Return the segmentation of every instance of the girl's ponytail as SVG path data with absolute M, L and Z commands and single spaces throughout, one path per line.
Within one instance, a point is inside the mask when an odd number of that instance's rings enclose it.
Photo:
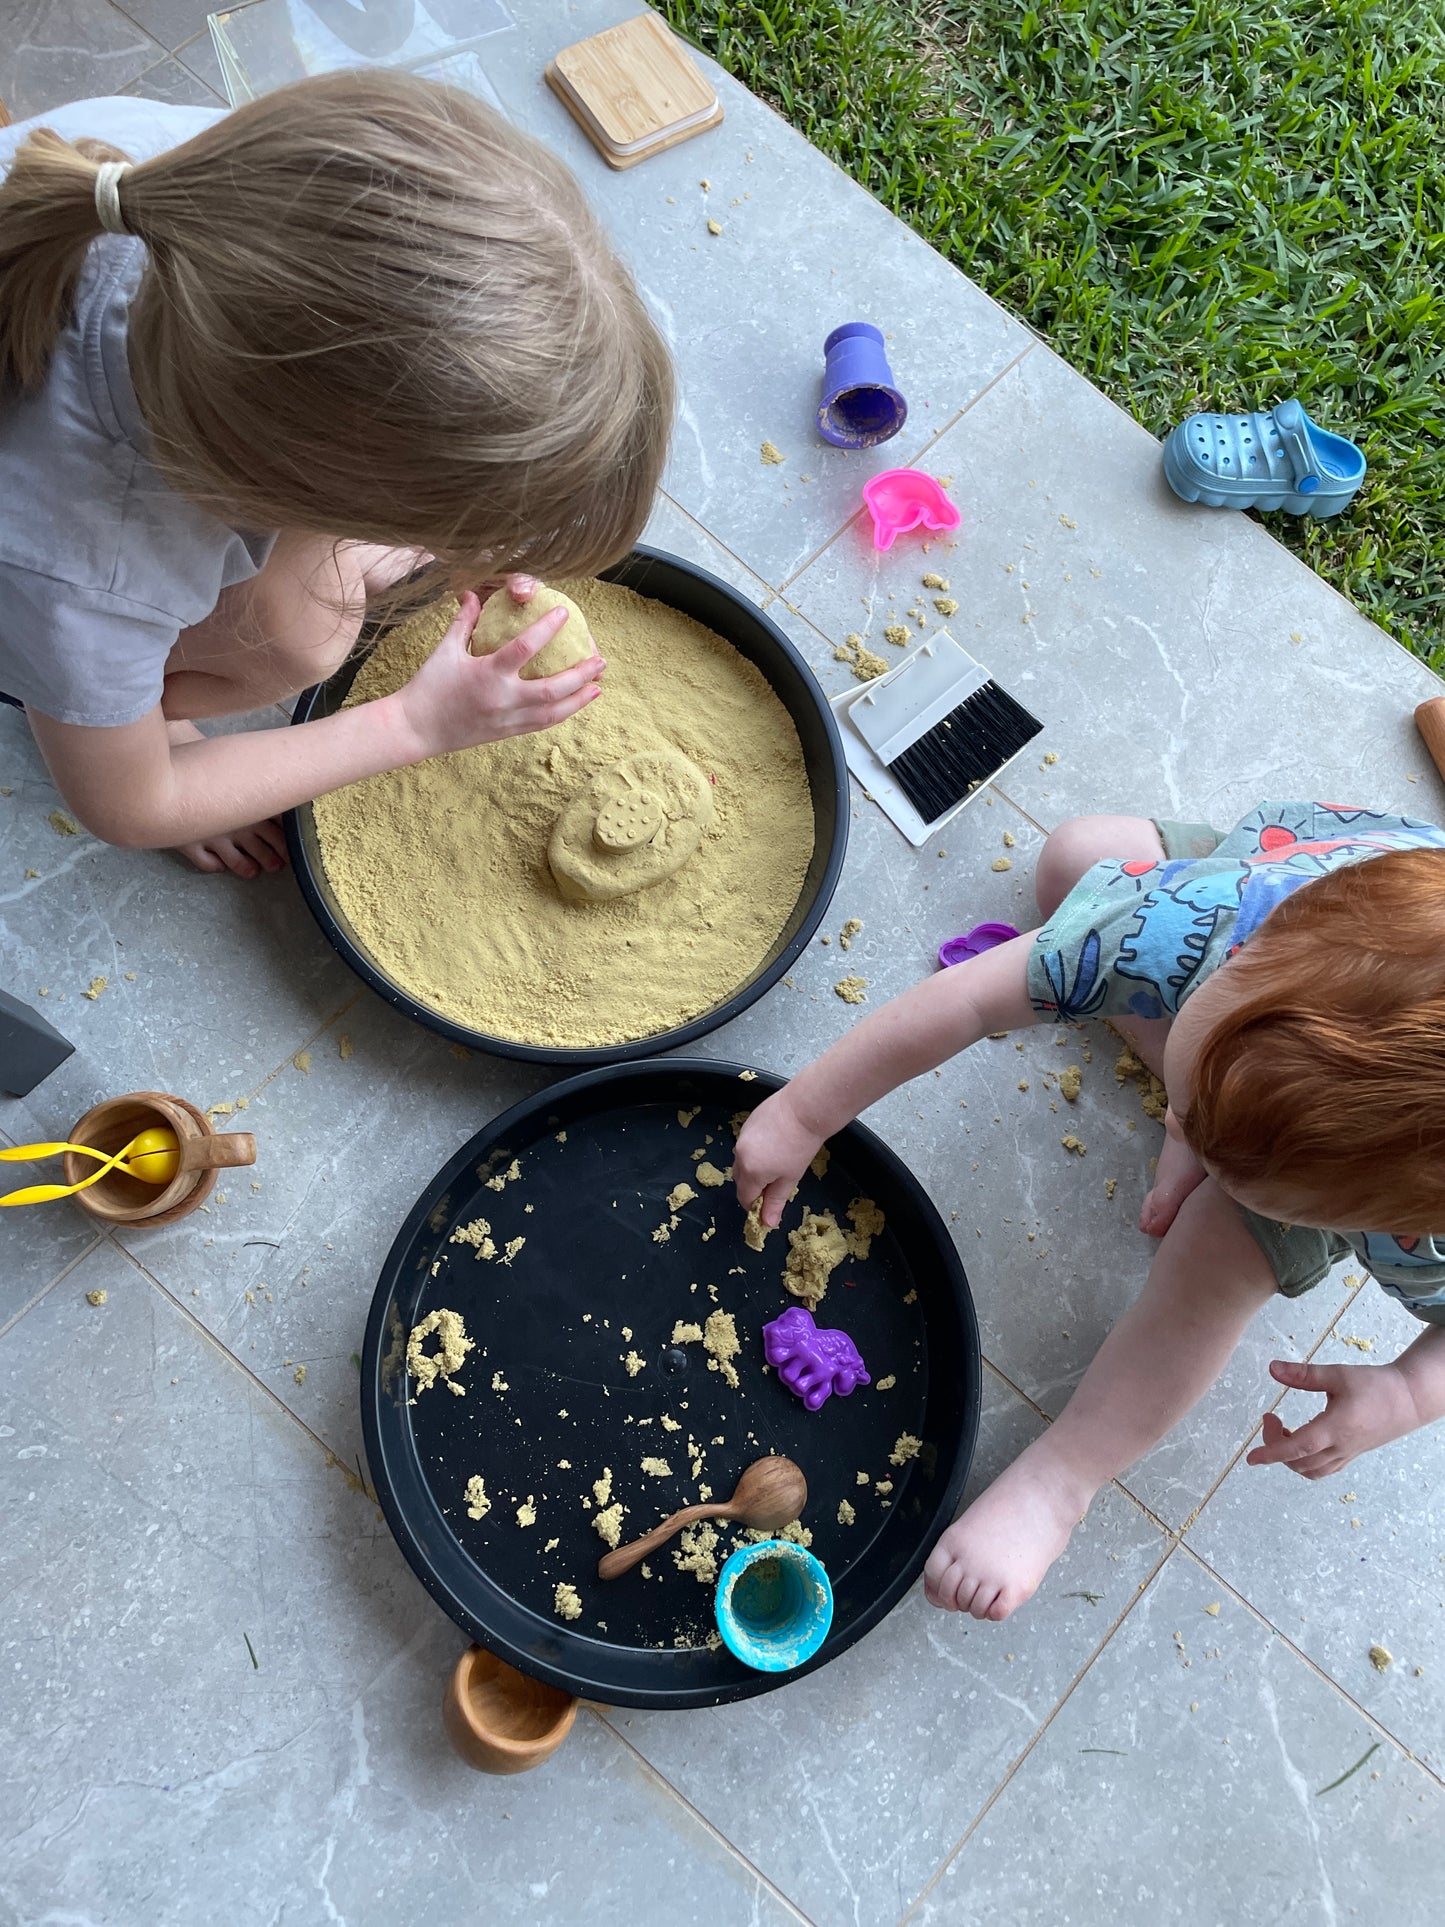
M 515 571 L 558 578 L 594 574 L 627 552 L 646 521 L 661 476 L 673 407 L 671 361 L 641 295 L 563 163 L 476 98 L 406 74 L 370 68 L 316 77 L 264 95 L 120 177 L 117 204 L 95 163 L 115 150 L 37 132 L 20 151 L 0 192 L 0 387 L 39 385 L 68 314 L 86 245 L 110 225 L 139 236 L 146 260 L 128 310 L 127 358 L 152 460 L 173 489 L 238 529 L 290 529 L 430 550 L 460 585 Z
M 43 383 L 54 346 L 70 312 L 75 285 L 88 245 L 104 231 L 96 191 L 101 162 L 124 162 L 127 157 L 105 143 L 86 140 L 71 144 L 49 129 L 39 129 L 18 149 L 7 178 L 0 185 L 0 393 L 9 387 L 32 391 Z M 112 191 L 124 195 L 124 186 L 113 183 Z

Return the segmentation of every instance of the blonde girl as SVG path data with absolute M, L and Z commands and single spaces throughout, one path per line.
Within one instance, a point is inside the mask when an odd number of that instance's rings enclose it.
M 249 875 L 281 865 L 278 812 L 367 775 L 564 720 L 600 694 L 601 658 L 530 682 L 517 673 L 561 625 L 553 613 L 490 658 L 467 653 L 481 589 L 505 579 L 525 603 L 535 576 L 592 574 L 625 554 L 644 524 L 661 472 L 672 408 L 670 363 L 633 284 L 561 162 L 472 97 L 404 75 L 373 71 L 314 78 L 217 117 L 130 102 L 91 102 L 49 118 L 91 136 L 68 140 L 52 128 L 7 130 L 0 187 L 0 690 L 22 708 L 66 805 L 95 834 L 119 845 L 180 847 L 199 868 Z M 202 736 L 195 721 L 257 710 L 327 676 L 353 649 L 366 608 L 422 564 L 460 596 L 460 613 L 432 658 L 394 697 L 302 726 Z

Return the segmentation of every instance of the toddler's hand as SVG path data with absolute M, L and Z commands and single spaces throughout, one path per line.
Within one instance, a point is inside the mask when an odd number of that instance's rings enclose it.
M 1327 1401 L 1324 1411 L 1292 1432 L 1274 1413 L 1264 1415 L 1263 1444 L 1247 1454 L 1248 1465 L 1283 1463 L 1301 1476 L 1313 1480 L 1334 1474 L 1357 1456 L 1416 1429 L 1424 1420 L 1417 1409 L 1408 1378 L 1395 1363 L 1376 1366 L 1318 1366 L 1275 1360 L 1269 1368 L 1276 1381 L 1293 1389 L 1323 1394 Z
M 787 1087 L 764 1100 L 751 1114 L 738 1137 L 734 1157 L 734 1175 L 739 1199 L 746 1210 L 761 1197 L 763 1224 L 776 1228 L 789 1196 L 825 1140 L 797 1117 Z
M 458 614 L 428 661 L 395 695 L 404 724 L 416 748 L 415 760 L 557 725 L 579 711 L 600 694 L 599 678 L 606 664 L 600 656 L 548 677 L 523 681 L 519 670 L 555 636 L 568 617 L 563 607 L 549 612 L 491 655 L 473 657 L 467 648 L 481 608 L 476 595 L 463 595 Z

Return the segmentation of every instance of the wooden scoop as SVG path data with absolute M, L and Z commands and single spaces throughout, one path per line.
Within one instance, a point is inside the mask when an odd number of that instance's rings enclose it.
M 599 1562 L 598 1577 L 605 1581 L 623 1574 L 685 1526 L 706 1519 L 728 1519 L 760 1530 L 773 1531 L 798 1517 L 807 1503 L 807 1482 L 800 1468 L 786 1457 L 772 1456 L 755 1461 L 743 1473 L 731 1498 L 728 1502 L 691 1505 L 676 1512 L 640 1539 L 608 1552 Z

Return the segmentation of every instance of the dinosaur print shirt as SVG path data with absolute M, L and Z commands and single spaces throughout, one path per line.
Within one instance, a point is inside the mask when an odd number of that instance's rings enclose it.
M 1445 828 L 1353 807 L 1307 802 L 1265 802 L 1200 856 L 1159 861 L 1100 862 L 1088 871 L 1037 934 L 1028 959 L 1030 1002 L 1039 1014 L 1075 1020 L 1094 1017 L 1172 1018 L 1197 987 L 1242 946 L 1284 898 L 1325 872 L 1400 849 L 1445 848 Z M 1445 1235 L 1414 1237 L 1341 1231 L 1354 1252 L 1390 1295 L 1429 1323 L 1445 1323 Z

